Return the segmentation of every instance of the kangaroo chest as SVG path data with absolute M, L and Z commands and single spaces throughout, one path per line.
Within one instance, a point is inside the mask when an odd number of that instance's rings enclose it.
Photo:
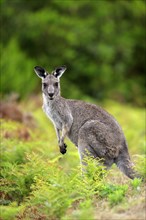
M 61 129 L 62 127 L 62 122 L 63 124 L 60 112 L 55 108 L 52 106 L 48 106 L 44 104 L 43 107 L 44 112 L 46 113 L 47 117 L 49 117 L 49 118 L 58 129 Z

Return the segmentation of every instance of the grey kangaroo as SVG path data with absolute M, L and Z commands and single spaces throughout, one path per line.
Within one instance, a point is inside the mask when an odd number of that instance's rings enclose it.
M 42 67 L 37 66 L 33 69 L 42 80 L 43 105 L 43 109 L 46 114 L 53 123 L 55 128 L 58 140 L 59 147 L 62 154 L 66 154 L 67 147 L 64 141 L 66 135 L 78 148 L 79 153 L 82 164 L 83 162 L 84 156 L 88 154 L 95 158 L 102 158 L 104 162 L 105 167 L 110 168 L 113 163 L 115 163 L 125 175 L 132 179 L 140 176 L 134 171 L 132 162 L 131 162 L 126 141 L 122 130 L 120 126 L 114 118 L 113 116 L 108 113 L 103 109 L 101 107 L 78 100 L 64 99 L 60 94 L 60 78 L 65 71 L 67 67 L 63 66 L 57 68 L 50 74 Z

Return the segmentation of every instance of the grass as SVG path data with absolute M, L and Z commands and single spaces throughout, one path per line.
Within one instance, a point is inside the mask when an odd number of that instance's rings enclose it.
M 96 162 L 91 158 L 87 159 L 88 167 L 87 172 L 83 177 L 81 174 L 81 169 L 77 150 L 69 140 L 66 141 L 68 146 L 67 152 L 64 156 L 59 153 L 55 131 L 51 123 L 46 117 L 37 102 L 33 101 L 31 104 L 25 103 L 21 103 L 21 107 L 32 112 L 35 123 L 32 127 L 27 123 L 20 123 L 13 121 L 2 119 L 1 122 L 1 194 L 1 220 L 27 220 L 31 219 L 58 220 L 98 220 L 102 219 L 121 220 L 145 220 L 145 183 L 138 179 L 130 180 L 114 166 L 108 172 L 98 166 Z M 144 110 L 122 105 L 108 101 L 103 105 L 110 113 L 114 115 L 122 126 L 129 145 L 129 151 L 138 171 L 144 176 L 146 172 L 145 161 L 144 134 L 145 130 L 144 123 Z

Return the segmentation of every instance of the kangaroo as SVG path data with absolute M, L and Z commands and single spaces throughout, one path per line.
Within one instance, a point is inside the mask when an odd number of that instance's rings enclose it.
M 113 163 L 115 163 L 123 173 L 132 179 L 136 177 L 139 178 L 139 175 L 134 171 L 133 167 L 133 163 L 131 162 L 125 137 L 122 130 L 120 126 L 113 116 L 100 107 L 93 104 L 90 104 L 79 100 L 75 100 L 67 99 L 63 98 L 60 93 L 60 78 L 65 71 L 67 67 L 63 66 L 56 68 L 50 75 L 43 67 L 36 66 L 34 69 L 35 72 L 42 80 L 43 109 L 46 114 L 53 123 L 56 131 L 59 146 L 61 154 L 65 154 L 67 150 L 67 145 L 63 142 L 66 136 L 75 144 L 78 149 L 79 154 L 81 162 L 84 163 L 84 157 L 88 154 L 95 158 L 102 158 L 104 165 L 107 169 L 110 168 Z

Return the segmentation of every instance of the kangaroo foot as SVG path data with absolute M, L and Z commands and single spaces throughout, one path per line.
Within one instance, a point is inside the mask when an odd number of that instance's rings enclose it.
M 67 146 L 64 142 L 62 146 L 60 146 L 60 152 L 63 154 L 65 154 L 67 150 L 66 151 Z

